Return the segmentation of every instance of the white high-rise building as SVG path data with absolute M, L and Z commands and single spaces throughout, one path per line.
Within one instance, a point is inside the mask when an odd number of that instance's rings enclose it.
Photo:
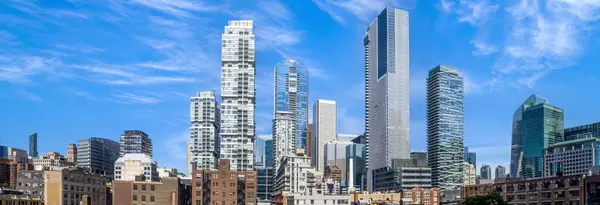
M 367 157 L 365 161 L 368 168 L 367 182 L 369 191 L 372 191 L 372 170 L 390 166 L 392 159 L 408 159 L 410 155 L 410 144 L 409 129 L 410 125 L 409 102 L 409 12 L 388 7 L 383 10 L 370 25 L 367 29 L 364 41 L 365 52 L 365 129 Z
M 295 135 L 296 137 L 294 126 L 295 126 L 294 113 L 285 111 L 277 111 L 275 114 L 275 118 L 273 121 L 273 153 L 275 176 L 278 170 L 281 163 L 282 158 L 288 156 L 295 156 Z
M 131 154 L 126 154 L 122 156 L 115 161 L 114 173 L 114 179 L 117 180 L 131 181 L 135 181 L 137 176 L 144 175 L 144 181 L 161 181 L 157 169 L 157 165 L 152 159 L 150 155 L 139 153 L 133 153 Z
M 467 162 L 463 162 L 462 164 L 463 178 L 463 186 L 474 185 L 476 184 L 476 170 L 474 165 Z
M 230 165 L 232 170 L 241 171 L 248 171 L 253 170 L 254 157 L 253 152 L 253 141 L 255 134 L 255 76 L 255 38 L 253 32 L 253 22 L 250 20 L 240 20 L 238 21 L 229 21 L 222 35 L 222 58 L 221 91 L 222 102 L 221 111 L 221 158 L 230 159 Z
M 192 162 L 196 162 L 196 168 L 201 170 L 206 169 L 217 169 L 220 145 L 219 139 L 220 125 L 220 107 L 215 95 L 214 91 L 209 91 L 205 92 L 199 92 L 197 96 L 191 97 L 190 106 L 190 120 L 192 124 L 190 131 L 189 147 L 188 166 Z
M 324 145 L 329 142 L 334 141 L 337 137 L 337 106 L 335 101 L 326 100 L 322 100 L 318 99 L 314 106 L 314 118 L 313 122 L 314 132 L 314 137 L 312 161 L 312 166 L 316 168 L 318 172 L 319 171 L 324 171 L 324 168 L 326 165 L 324 150 Z

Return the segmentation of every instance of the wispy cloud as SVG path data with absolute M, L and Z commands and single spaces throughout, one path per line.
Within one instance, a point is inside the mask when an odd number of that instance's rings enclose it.
M 183 0 L 173 0 L 169 1 L 161 0 L 132 0 L 131 3 L 140 5 L 168 14 L 172 15 L 176 17 L 185 18 L 192 18 L 196 16 L 195 14 L 199 12 L 209 12 L 216 11 L 222 7 L 218 6 L 213 6 L 201 1 Z
M 116 98 L 115 101 L 118 102 L 126 104 L 154 104 L 158 102 L 159 102 L 159 100 L 155 98 L 146 96 L 136 95 L 131 93 L 125 92 L 122 92 L 118 93 L 113 93 L 112 96 Z
M 42 102 L 44 100 L 41 97 L 31 92 L 27 91 L 23 89 L 19 89 L 21 90 L 17 90 L 16 93 L 17 94 L 22 97 L 28 100 L 38 103 Z
M 483 41 L 479 40 L 472 40 L 471 43 L 475 48 L 475 50 L 471 53 L 475 56 L 486 56 L 491 54 L 497 52 L 497 48 L 494 46 Z
M 55 47 L 59 49 L 75 52 L 89 53 L 96 52 L 100 52 L 104 51 L 103 49 L 92 47 L 91 46 L 82 44 L 78 45 L 71 45 L 57 44 Z
M 324 2 L 323 0 L 313 0 L 313 3 L 315 3 L 319 9 L 326 12 L 328 14 L 337 22 L 341 24 L 345 24 L 345 20 L 331 8 L 332 6 L 325 3 Z
M 11 56 L 7 55 L 3 56 L 0 55 L 0 81 L 19 84 L 32 84 L 33 82 L 30 77 L 43 74 L 53 73 L 55 68 L 62 64 L 61 62 L 53 58 L 47 58 L 35 56 Z

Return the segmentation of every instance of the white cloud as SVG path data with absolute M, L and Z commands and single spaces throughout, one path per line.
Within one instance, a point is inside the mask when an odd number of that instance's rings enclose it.
M 22 97 L 28 100 L 38 103 L 42 102 L 44 100 L 38 95 L 25 90 L 21 89 L 22 90 L 17 90 L 16 93 Z
M 136 95 L 131 93 L 125 92 L 121 92 L 119 93 L 115 93 L 111 94 L 117 99 L 113 99 L 117 102 L 123 103 L 126 104 L 154 104 L 158 102 L 159 102 L 159 100 L 155 98 L 146 96 Z
M 486 56 L 494 53 L 497 52 L 497 48 L 494 46 L 483 41 L 479 40 L 472 40 L 471 43 L 475 48 L 475 50 L 471 53 L 475 56 Z
M 330 5 L 327 4 L 322 1 L 324 0 L 313 0 L 313 3 L 315 3 L 319 9 L 326 12 L 328 14 L 337 22 L 341 24 L 345 24 L 345 20 L 339 15 L 335 12 L 333 10 Z
M 191 18 L 195 17 L 195 14 L 199 12 L 211 12 L 216 11 L 223 8 L 219 6 L 212 6 L 200 1 L 182 0 L 168 0 L 170 1 L 162 0 L 131 0 L 132 3 L 140 5 L 168 14 L 181 18 Z
M 460 0 L 460 4 L 463 5 L 464 10 L 460 9 L 456 11 L 459 16 L 459 22 L 466 22 L 470 24 L 475 25 L 481 23 L 485 23 L 493 13 L 497 10 L 499 6 L 491 3 L 490 1 L 484 0 Z

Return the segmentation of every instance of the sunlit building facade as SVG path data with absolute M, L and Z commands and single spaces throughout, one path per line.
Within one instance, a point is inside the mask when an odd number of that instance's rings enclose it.
M 533 94 L 527 98 L 518 108 L 515 112 L 513 116 L 512 127 L 511 155 L 510 174 L 512 178 L 519 178 L 520 176 L 522 157 L 522 130 L 521 126 L 522 114 L 524 110 L 525 106 L 531 106 L 548 102 L 545 98 Z
M 291 59 L 287 59 L 276 65 L 274 71 L 274 84 L 275 90 L 274 97 L 275 113 L 278 111 L 283 111 L 290 112 L 294 114 L 293 120 L 295 125 L 294 130 L 295 134 L 294 139 L 296 148 L 307 149 L 308 131 L 309 81 L 309 74 L 308 70 L 301 61 Z

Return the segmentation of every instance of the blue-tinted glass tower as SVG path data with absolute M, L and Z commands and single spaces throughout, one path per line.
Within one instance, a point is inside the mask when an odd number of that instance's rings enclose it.
M 265 143 L 265 153 L 264 151 L 265 159 L 265 166 L 270 167 L 274 166 L 273 165 L 273 141 L 272 139 L 270 140 L 266 140 Z
M 544 167 L 543 154 L 544 156 L 544 150 L 558 141 L 561 141 L 564 134 L 564 111 L 560 108 L 544 103 L 535 105 L 532 103 L 529 105 L 525 105 L 523 110 L 521 124 L 522 159 L 521 170 L 521 178 L 527 179 L 543 177 Z
M 308 123 L 308 109 L 309 103 L 308 99 L 309 93 L 309 72 L 302 62 L 295 60 L 289 59 L 283 61 L 275 66 L 274 72 L 275 92 L 274 101 L 275 109 L 274 113 L 281 111 L 285 111 L 294 113 L 295 127 L 295 144 L 296 148 L 307 149 Z
M 532 106 L 543 103 L 546 103 L 547 101 L 545 98 L 532 94 L 518 107 L 513 116 L 512 127 L 511 155 L 510 174 L 511 178 L 516 178 L 520 177 L 521 166 L 522 160 L 522 130 L 521 126 L 522 114 L 526 106 Z

